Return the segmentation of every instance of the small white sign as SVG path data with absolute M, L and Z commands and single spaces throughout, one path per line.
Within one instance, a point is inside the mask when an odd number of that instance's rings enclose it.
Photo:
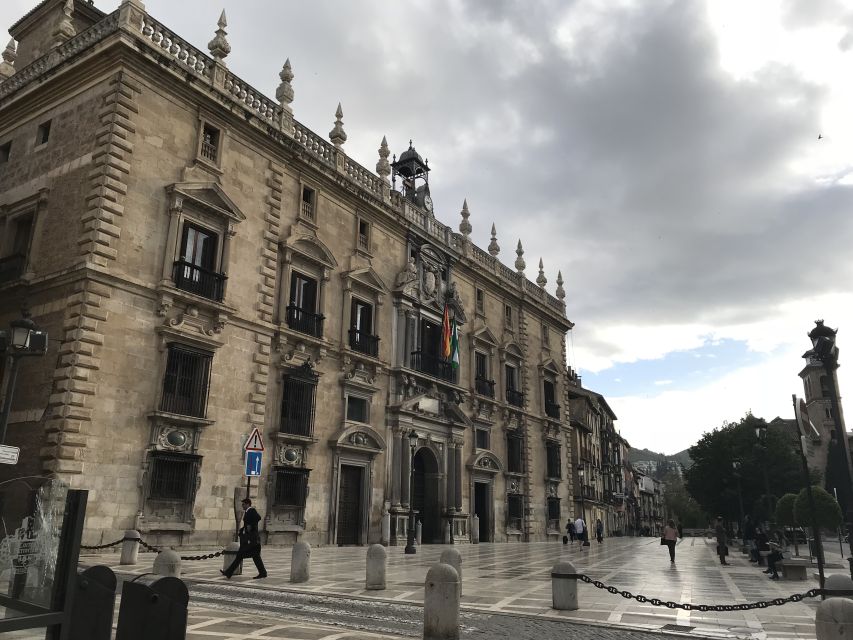
M 17 463 L 19 457 L 20 449 L 16 447 L 4 445 L 0 445 L 0 464 L 11 464 L 13 465 Z

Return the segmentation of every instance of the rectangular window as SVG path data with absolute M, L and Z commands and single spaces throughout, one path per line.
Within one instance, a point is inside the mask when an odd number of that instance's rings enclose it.
M 411 353 L 411 365 L 414 369 L 435 377 L 454 382 L 456 381 L 456 371 L 452 366 L 451 362 L 442 358 L 441 349 L 442 327 L 438 324 L 422 318 L 420 326 L 420 350 Z
M 362 219 L 359 219 L 358 224 L 358 248 L 365 251 L 369 251 L 370 245 L 370 223 Z
M 475 429 L 475 440 L 476 448 L 481 449 L 489 449 L 489 431 L 485 429 Z
M 206 407 L 211 365 L 213 354 L 188 348 L 181 345 L 169 344 L 168 354 L 160 411 L 189 416 L 204 418 L 206 414 Z
M 523 473 L 522 442 L 522 438 L 510 434 L 507 438 L 507 471 L 511 473 Z
M 476 290 L 476 295 L 475 299 L 476 303 L 476 311 L 479 313 L 484 313 L 484 291 L 478 287 Z
M 368 422 L 368 401 L 364 398 L 355 397 L 351 396 L 347 396 L 346 415 L 347 420 L 365 423 Z
M 294 270 L 291 276 L 289 304 L 287 308 L 287 323 L 290 328 L 316 337 L 321 337 L 324 317 L 316 312 L 318 303 L 318 285 L 316 280 Z
M 208 124 L 204 124 L 203 128 L 201 148 L 201 157 L 214 163 L 218 161 L 219 148 L 220 144 L 220 130 Z
M 23 275 L 26 267 L 35 216 L 31 213 L 27 213 L 7 220 L 6 225 L 7 235 L 0 244 L 0 283 L 13 281 Z M 5 252 L 2 244 L 6 243 Z
M 183 227 L 178 261 L 174 265 L 173 279 L 177 288 L 214 300 L 221 301 L 223 293 L 224 276 L 216 272 L 218 256 L 219 237 L 215 232 L 187 221 Z
M 280 432 L 300 436 L 309 437 L 313 435 L 316 395 L 317 375 L 309 371 L 295 370 L 283 377 L 283 391 L 281 411 Z
M 561 478 L 561 464 L 560 455 L 561 449 L 559 445 L 551 443 L 546 444 L 547 462 L 547 477 L 552 478 Z
M 198 472 L 200 457 L 192 455 L 161 452 L 151 452 L 149 460 L 149 498 L 155 500 L 190 502 L 193 498 Z
M 12 142 L 10 141 L 0 146 L 0 163 L 5 163 L 9 161 L 11 152 L 11 148 Z
M 518 380 L 518 373 L 515 366 L 507 364 L 505 368 L 506 401 L 513 406 L 522 407 L 524 404 L 524 394 L 518 389 L 519 385 Z
M 542 341 L 543 345 L 547 347 L 550 346 L 550 333 L 549 328 L 546 324 L 542 324 Z
M 283 507 L 293 507 L 304 508 L 306 503 L 307 493 L 308 471 L 299 469 L 277 469 L 275 477 L 274 506 Z
M 505 324 L 507 328 L 512 328 L 513 324 L 513 309 L 508 303 L 505 307 Z
M 516 494 L 509 494 L 507 497 L 507 527 L 514 530 L 520 531 L 522 527 L 523 517 L 523 496 Z
M 548 524 L 548 528 L 554 530 L 559 529 L 560 515 L 560 499 L 555 497 L 549 497 L 547 500 Z
M 488 362 L 487 355 L 479 351 L 475 353 L 475 389 L 477 393 L 489 397 L 494 397 L 494 381 L 489 378 Z
M 551 380 L 546 379 L 543 383 L 543 391 L 545 410 L 547 416 L 554 419 L 559 419 L 560 415 L 560 409 L 559 405 L 556 401 L 555 383 Z
M 301 202 L 301 216 L 312 221 L 315 219 L 315 191 L 308 187 L 303 186 Z
M 51 128 L 51 119 L 38 126 L 37 131 L 36 140 L 35 145 L 39 146 L 47 143 L 49 139 Z
M 351 348 L 362 353 L 375 357 L 378 355 L 378 347 L 379 339 L 373 333 L 373 308 L 371 304 L 357 298 L 353 297 L 351 302 L 350 325 L 349 335 Z

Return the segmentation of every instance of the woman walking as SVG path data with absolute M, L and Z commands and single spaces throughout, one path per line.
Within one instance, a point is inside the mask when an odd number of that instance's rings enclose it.
M 663 534 L 662 541 L 668 548 L 671 561 L 671 565 L 675 563 L 675 548 L 678 536 L 678 531 L 673 520 L 669 520 L 664 530 Z
M 603 535 L 604 529 L 602 521 L 598 518 L 596 521 L 596 539 L 600 545 L 603 541 Z

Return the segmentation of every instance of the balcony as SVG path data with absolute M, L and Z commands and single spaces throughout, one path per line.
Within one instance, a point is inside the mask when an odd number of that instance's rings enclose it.
M 323 327 L 324 315 L 311 312 L 293 305 L 289 305 L 286 309 L 286 320 L 288 327 L 294 330 L 314 337 L 321 338 L 323 333 Z
M 349 344 L 350 348 L 361 353 L 374 357 L 378 357 L 378 349 L 380 338 L 363 331 L 353 329 L 349 329 Z
M 23 274 L 26 262 L 26 255 L 22 254 L 14 254 L 0 259 L 0 283 L 10 282 L 19 278 Z
M 548 417 L 556 420 L 560 420 L 560 406 L 561 405 L 549 402 L 545 402 L 545 412 Z
M 523 392 L 520 392 L 513 389 L 506 389 L 506 401 L 511 405 L 518 407 L 523 407 L 524 401 L 524 396 Z
M 494 398 L 494 392 L 495 380 L 488 380 L 482 377 L 477 376 L 475 379 L 475 390 L 478 394 L 492 398 Z
M 411 353 L 411 365 L 413 369 L 432 376 L 452 383 L 456 383 L 456 371 L 453 367 L 451 361 L 445 360 L 435 355 L 423 353 L 422 351 L 416 351 Z
M 224 289 L 225 275 L 207 270 L 185 261 L 180 260 L 173 263 L 173 279 L 177 288 L 218 302 L 222 302 Z

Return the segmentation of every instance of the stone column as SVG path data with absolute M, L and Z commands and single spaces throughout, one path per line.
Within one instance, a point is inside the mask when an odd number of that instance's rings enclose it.
M 393 448 L 391 464 L 392 464 L 392 493 L 391 498 L 392 502 L 392 506 L 399 507 L 401 503 L 401 481 L 402 469 L 401 458 L 404 451 L 403 442 L 403 434 L 402 430 L 397 430 L 393 432 Z
M 409 508 L 410 502 L 411 458 L 411 452 L 407 442 L 403 439 L 401 433 L 401 493 L 402 497 L 401 502 L 402 506 Z
M 455 501 L 456 469 L 454 459 L 455 443 L 448 441 L 446 449 L 446 502 L 448 513 L 454 509 Z
M 455 484 L 455 498 L 454 505 L 457 512 L 462 512 L 462 487 L 463 483 L 462 470 L 462 443 L 456 443 L 454 450 Z

